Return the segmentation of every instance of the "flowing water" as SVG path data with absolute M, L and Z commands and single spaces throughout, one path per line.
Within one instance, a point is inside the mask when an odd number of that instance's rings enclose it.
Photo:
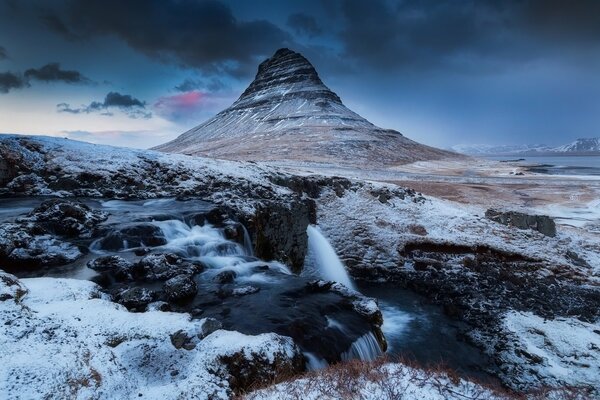
M 318 227 L 309 224 L 307 229 L 309 248 L 309 257 L 313 257 L 314 267 L 318 272 L 321 278 L 325 280 L 338 282 L 343 284 L 350 289 L 355 289 L 354 285 L 349 276 L 343 264 L 337 255 L 335 251 L 327 239 L 323 235 Z
M 241 237 L 234 241 L 226 238 L 225 229 L 208 223 L 205 217 L 215 206 L 201 201 L 178 201 L 174 199 L 135 201 L 79 199 L 91 207 L 109 212 L 110 216 L 93 239 L 74 239 L 85 256 L 71 264 L 20 274 L 20 276 L 50 276 L 83 279 L 93 279 L 97 272 L 86 267 L 87 262 L 103 255 L 116 254 L 133 262 L 140 260 L 142 253 L 171 253 L 192 261 L 198 261 L 207 268 L 195 278 L 199 293 L 191 302 L 173 310 L 188 312 L 195 318 L 213 317 L 222 322 L 224 328 L 251 334 L 274 332 L 293 337 L 304 353 L 309 370 L 321 368 L 334 361 L 356 358 L 372 360 L 383 354 L 369 324 L 356 313 L 348 309 L 347 302 L 335 293 L 307 290 L 307 283 L 316 277 L 339 282 L 368 296 L 377 298 L 384 318 L 383 330 L 388 342 L 388 354 L 410 356 L 422 363 L 444 362 L 449 366 L 474 375 L 485 361 L 477 350 L 457 339 L 459 328 L 455 322 L 445 317 L 438 308 L 427 304 L 418 296 L 408 291 L 380 285 L 354 284 L 334 249 L 317 226 L 308 227 L 309 249 L 305 270 L 301 276 L 292 275 L 286 266 L 278 262 L 261 260 L 254 256 L 250 236 L 243 226 Z M 10 221 L 31 210 L 45 199 L 0 199 L 0 222 Z M 216 283 L 215 277 L 224 272 L 232 272 L 236 278 L 225 284 Z M 153 290 L 160 289 L 163 283 L 149 282 L 141 285 Z
M 444 315 L 440 307 L 429 304 L 424 298 L 407 290 L 388 285 L 362 282 L 355 284 L 349 277 L 343 264 L 326 238 L 317 227 L 308 227 L 310 247 L 309 252 L 309 262 L 306 268 L 306 274 L 337 281 L 357 290 L 367 296 L 376 298 L 384 320 L 382 330 L 388 344 L 387 355 L 412 359 L 424 365 L 445 365 L 465 375 L 473 376 L 483 380 L 494 380 L 482 370 L 482 366 L 492 364 L 490 360 L 475 347 L 462 340 L 461 324 Z M 381 351 L 373 334 L 369 332 L 355 341 L 349 350 L 342 354 L 342 360 L 356 358 L 371 360 L 379 356 Z M 309 264 L 312 256 L 313 264 Z

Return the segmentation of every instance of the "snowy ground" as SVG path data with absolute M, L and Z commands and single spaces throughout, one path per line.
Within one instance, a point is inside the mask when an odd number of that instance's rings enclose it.
M 435 179 L 416 172 L 380 171 L 316 168 L 311 165 L 278 167 L 266 164 L 241 163 L 92 145 L 62 139 L 1 136 L 0 150 L 23 158 L 18 162 L 26 167 L 7 185 L 11 195 L 110 196 L 125 198 L 201 195 L 204 199 L 234 207 L 251 216 L 263 199 L 290 199 L 294 191 L 273 182 L 274 175 L 290 177 L 283 170 L 304 176 L 314 172 L 342 175 L 356 179 L 340 192 L 334 183 L 325 183 L 316 200 L 319 226 L 346 264 L 353 268 L 378 268 L 414 272 L 400 254 L 406 243 L 423 241 L 471 246 L 484 245 L 490 248 L 539 260 L 528 278 L 551 279 L 594 290 L 600 285 L 600 240 L 597 232 L 586 223 L 583 227 L 559 225 L 556 237 L 551 238 L 534 231 L 515 229 L 487 220 L 483 214 L 497 192 L 475 197 L 467 204 L 407 192 L 388 182 L 437 180 L 450 188 L 455 184 L 531 185 L 542 193 L 545 182 L 551 182 L 546 192 L 562 186 L 565 193 L 581 186 L 583 182 L 556 178 L 547 181 L 537 177 L 503 176 L 445 176 Z M 294 346 L 288 340 L 267 335 L 252 337 L 219 331 L 197 342 L 193 350 L 175 349 L 168 337 L 179 330 L 191 334 L 200 330 L 200 321 L 190 321 L 188 315 L 156 312 L 133 314 L 102 298 L 91 283 L 54 279 L 32 279 L 21 282 L 30 292 L 15 294 L 15 287 L 0 286 L 0 326 L 12 326 L 0 332 L 0 347 L 9 351 L 0 353 L 0 397 L 23 398 L 39 393 L 51 393 L 93 398 L 116 392 L 126 398 L 135 396 L 174 398 L 178 395 L 227 396 L 228 381 L 216 359 L 221 352 L 248 351 L 268 356 L 276 352 L 289 355 Z M 487 350 L 511 373 L 514 385 L 588 385 L 600 392 L 600 373 L 599 320 L 583 321 L 574 316 L 546 319 L 528 311 L 504 310 L 496 316 L 502 347 L 488 346 Z M 595 210 L 598 187 L 586 181 L 579 196 L 572 199 L 574 207 L 584 202 Z M 422 397 L 432 392 L 416 386 L 413 397 Z M 282 386 L 270 393 L 281 397 L 286 389 Z M 524 210 L 540 210 L 535 203 L 530 207 L 523 203 Z M 66 188 L 85 182 L 85 188 Z M 222 347 L 228 341 L 235 343 L 233 348 Z M 402 372 L 403 366 L 385 366 Z M 488 332 L 481 339 L 492 343 Z M 506 205 L 512 204 L 508 195 Z
M 227 369 L 220 357 L 239 355 L 241 360 L 248 360 L 248 367 L 264 365 L 274 371 L 277 363 L 297 357 L 298 351 L 291 339 L 273 334 L 250 336 L 218 329 L 202 339 L 205 320 L 191 320 L 189 314 L 152 311 L 141 313 L 130 313 L 122 306 L 108 301 L 91 282 L 71 279 L 39 278 L 19 280 L 0 271 L 0 348 L 0 399 L 34 399 L 39 398 L 72 399 L 133 399 L 228 398 L 231 394 Z M 180 348 L 174 347 L 173 336 L 178 332 L 190 338 L 190 344 Z

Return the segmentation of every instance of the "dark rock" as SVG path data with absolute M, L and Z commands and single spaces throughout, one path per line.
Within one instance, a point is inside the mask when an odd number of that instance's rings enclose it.
M 181 302 L 192 299 L 196 295 L 198 291 L 197 286 L 192 276 L 181 274 L 169 279 L 165 282 L 163 286 L 163 290 L 170 301 L 177 302 Z
M 215 281 L 221 284 L 226 284 L 233 283 L 237 275 L 235 271 L 228 270 L 220 273 L 215 276 Z
M 119 256 L 115 255 L 105 256 L 97 258 L 87 263 L 87 267 L 101 273 L 106 273 L 109 275 L 114 277 L 116 281 L 123 281 L 132 279 L 133 268 L 133 264 Z
M 134 287 L 125 289 L 118 293 L 116 297 L 117 302 L 123 305 L 128 309 L 132 311 L 137 311 L 141 312 L 145 311 L 148 304 L 154 301 L 156 294 L 152 291 L 148 289 L 141 287 Z
M 554 237 L 556 234 L 556 228 L 554 220 L 548 216 L 540 215 L 531 215 L 519 212 L 511 211 L 500 211 L 493 209 L 488 209 L 485 214 L 486 218 L 499 223 L 509 226 L 513 226 L 520 229 L 528 229 L 535 230 L 547 236 Z
M 202 272 L 204 268 L 202 264 L 198 262 L 189 262 L 174 254 L 168 253 L 161 253 L 159 254 L 150 254 L 144 257 L 138 262 L 137 267 L 142 277 L 148 280 L 166 280 L 181 274 L 192 275 Z
M 147 305 L 147 311 L 161 311 L 166 312 L 171 311 L 171 307 L 168 302 L 160 301 L 156 301 L 151 303 Z
M 93 229 L 100 223 L 107 219 L 108 214 L 104 212 L 92 209 L 83 203 L 61 199 L 51 199 L 44 202 L 32 211 L 25 217 L 19 218 L 18 221 L 33 222 L 37 224 L 46 230 L 55 234 L 70 237 L 90 237 Z
M 151 247 L 165 245 L 167 242 L 162 231 L 158 226 L 148 223 L 144 223 L 127 226 L 113 231 L 97 242 L 102 250 L 116 251 L 139 247 L 149 246 Z
M 222 326 L 221 322 L 213 318 L 205 318 L 202 322 L 201 327 L 200 338 L 204 338 L 214 332 L 222 328 Z
M 193 337 L 188 335 L 185 331 L 180 330 L 170 335 L 170 339 L 173 346 L 177 349 L 193 350 L 196 346 L 196 344 Z
M 5 270 L 14 272 L 45 267 L 68 264 L 75 261 L 82 255 L 78 248 L 71 243 L 65 242 L 46 233 L 33 223 L 8 223 L 0 224 L 0 264 Z
M 252 350 L 241 350 L 232 354 L 220 356 L 219 360 L 225 367 L 229 376 L 229 385 L 235 394 L 245 393 L 254 388 L 262 386 L 273 382 L 277 377 L 288 376 L 292 376 L 304 371 L 304 358 L 297 346 L 294 346 L 292 354 L 285 350 L 278 351 L 273 354 L 266 354 Z M 290 339 L 278 336 L 275 336 L 274 340 L 279 341 L 285 341 Z
M 6 273 L 0 270 L 0 301 L 6 301 L 10 300 L 14 301 L 18 303 L 20 300 L 28 291 L 26 287 L 22 285 L 20 281 L 14 276 Z
M 307 250 L 307 235 L 306 230 L 309 224 L 310 210 L 306 202 L 296 201 L 288 205 L 280 203 L 270 202 L 258 208 L 254 220 L 253 226 L 256 237 L 255 246 L 256 256 L 262 259 L 273 260 L 278 260 L 290 266 L 293 272 L 301 272 Z

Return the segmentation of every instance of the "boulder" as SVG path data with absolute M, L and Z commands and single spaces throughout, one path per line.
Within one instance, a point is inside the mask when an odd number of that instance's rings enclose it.
M 193 275 L 203 271 L 204 267 L 200 262 L 187 262 L 177 255 L 169 253 L 159 253 L 157 254 L 150 254 L 142 258 L 138 263 L 136 269 L 139 270 L 143 277 L 148 280 L 166 280 L 181 274 Z
M 45 233 L 39 230 L 35 224 L 27 223 L 5 223 L 0 225 L 0 266 L 9 271 L 20 271 L 30 269 L 36 269 L 44 267 L 68 264 L 78 259 L 82 254 L 76 246 Z
M 233 283 L 237 275 L 235 271 L 228 270 L 220 273 L 215 276 L 215 281 L 221 284 L 226 284 Z
M 0 302 L 5 301 L 12 300 L 18 302 L 28 291 L 26 287 L 13 275 L 4 272 L 0 269 Z
M 145 311 L 148 305 L 154 300 L 156 296 L 155 292 L 145 288 L 141 287 L 134 287 L 125 289 L 119 293 L 116 297 L 117 302 L 123 305 L 131 311 L 137 311 L 141 312 Z
M 18 219 L 17 221 L 24 222 L 32 222 L 38 225 L 45 230 L 55 234 L 70 237 L 90 237 L 94 228 L 100 223 L 104 221 L 108 218 L 108 214 L 105 212 L 93 210 L 88 206 L 80 202 L 61 199 L 51 199 L 44 202 L 32 211 L 26 216 Z
M 163 286 L 163 290 L 170 301 L 176 302 L 180 302 L 190 300 L 197 294 L 198 290 L 197 286 L 192 276 L 188 275 L 182 274 L 169 279 L 165 282 Z
M 514 211 L 501 211 L 493 209 L 488 209 L 485 214 L 486 218 L 499 223 L 509 226 L 513 226 L 519 229 L 529 229 L 537 231 L 547 236 L 552 237 L 556 236 L 556 228 L 554 220 L 548 216 L 542 215 L 531 215 Z
M 110 256 L 105 256 L 97 258 L 87 263 L 87 267 L 101 273 L 106 273 L 111 276 L 117 281 L 122 281 L 129 280 L 133 278 L 134 267 L 132 263 L 115 254 Z
M 142 223 L 138 224 L 134 224 L 121 228 L 115 230 L 109 233 L 103 238 L 99 240 L 98 244 L 100 248 L 104 250 L 115 251 L 147 246 L 152 247 L 164 245 L 167 241 L 161 229 L 157 226 L 150 223 Z

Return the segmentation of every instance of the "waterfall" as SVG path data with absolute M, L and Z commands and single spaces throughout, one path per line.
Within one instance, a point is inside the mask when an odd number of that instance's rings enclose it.
M 347 351 L 341 354 L 341 361 L 347 361 L 353 359 L 358 359 L 366 361 L 371 361 L 382 355 L 383 353 L 373 333 L 369 331 L 368 333 L 358 338 L 350 347 Z
M 306 369 L 309 371 L 313 371 L 325 368 L 329 365 L 326 360 L 322 359 L 318 357 L 314 354 L 309 352 L 303 352 L 304 357 L 305 355 L 306 363 Z
M 343 264 L 337 255 L 335 251 L 327 239 L 316 226 L 309 225 L 307 229 L 309 250 L 312 254 L 314 261 L 316 270 L 323 279 L 340 283 L 352 289 L 355 289 L 354 285 L 347 272 Z
M 242 223 L 242 226 L 244 234 L 244 248 L 247 256 L 254 256 L 254 253 L 250 236 L 245 226 Z

